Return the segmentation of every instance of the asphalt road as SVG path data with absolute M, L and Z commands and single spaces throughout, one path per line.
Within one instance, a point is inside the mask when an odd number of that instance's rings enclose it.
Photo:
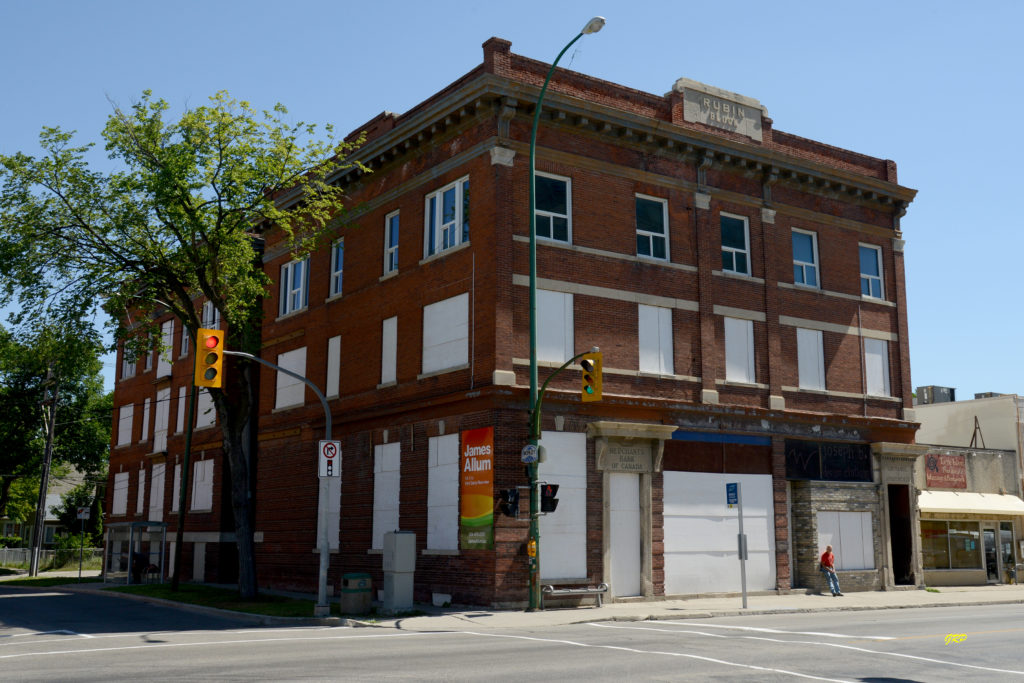
M 470 622 L 461 630 L 416 632 L 392 628 L 264 627 L 107 596 L 0 587 L 0 678 L 5 681 L 324 680 L 393 681 L 511 679 L 517 680 L 698 681 L 947 681 L 1024 679 L 1024 605 L 1010 605 L 751 616 L 680 621 L 603 622 L 539 629 L 475 629 Z

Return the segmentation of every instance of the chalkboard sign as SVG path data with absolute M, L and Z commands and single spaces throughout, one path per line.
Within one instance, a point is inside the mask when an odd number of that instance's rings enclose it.
M 863 444 L 858 444 L 793 440 L 785 440 L 786 458 L 786 473 L 787 479 L 860 482 L 872 482 L 870 446 Z

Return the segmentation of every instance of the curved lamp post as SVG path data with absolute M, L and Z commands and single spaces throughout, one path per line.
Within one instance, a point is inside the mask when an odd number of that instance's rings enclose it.
M 536 446 L 540 439 L 541 423 L 540 416 L 534 414 L 538 409 L 537 321 L 536 302 L 536 273 L 535 156 L 536 140 L 544 96 L 558 62 L 569 48 L 584 35 L 598 32 L 605 25 L 605 18 L 598 16 L 590 20 L 584 27 L 561 51 L 551 65 L 539 94 L 534 114 L 530 140 L 529 172 L 529 284 L 530 368 L 530 430 L 529 443 Z M 538 472 L 538 462 L 529 463 L 530 503 L 530 528 L 529 532 L 530 564 L 529 611 L 539 609 L 540 599 L 539 566 L 539 529 L 538 522 L 539 506 L 537 482 Z

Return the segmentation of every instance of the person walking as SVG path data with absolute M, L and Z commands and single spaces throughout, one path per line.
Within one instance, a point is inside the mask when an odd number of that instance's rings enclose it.
M 842 596 L 837 576 L 834 565 L 834 557 L 832 545 L 828 545 L 825 550 L 820 559 L 820 570 L 825 576 L 833 596 L 834 597 Z

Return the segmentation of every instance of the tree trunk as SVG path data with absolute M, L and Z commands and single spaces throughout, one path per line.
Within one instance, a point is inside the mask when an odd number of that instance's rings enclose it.
M 222 393 L 218 398 L 218 413 L 223 419 L 222 428 L 224 451 L 230 469 L 231 508 L 233 513 L 238 559 L 238 589 L 241 597 L 250 599 L 257 596 L 258 590 L 256 575 L 252 509 L 252 494 L 250 488 L 250 448 L 246 437 L 247 431 L 246 427 L 251 417 L 250 408 L 253 404 L 252 369 L 250 364 L 233 363 L 229 375 L 231 396 L 239 400 L 225 402 Z

